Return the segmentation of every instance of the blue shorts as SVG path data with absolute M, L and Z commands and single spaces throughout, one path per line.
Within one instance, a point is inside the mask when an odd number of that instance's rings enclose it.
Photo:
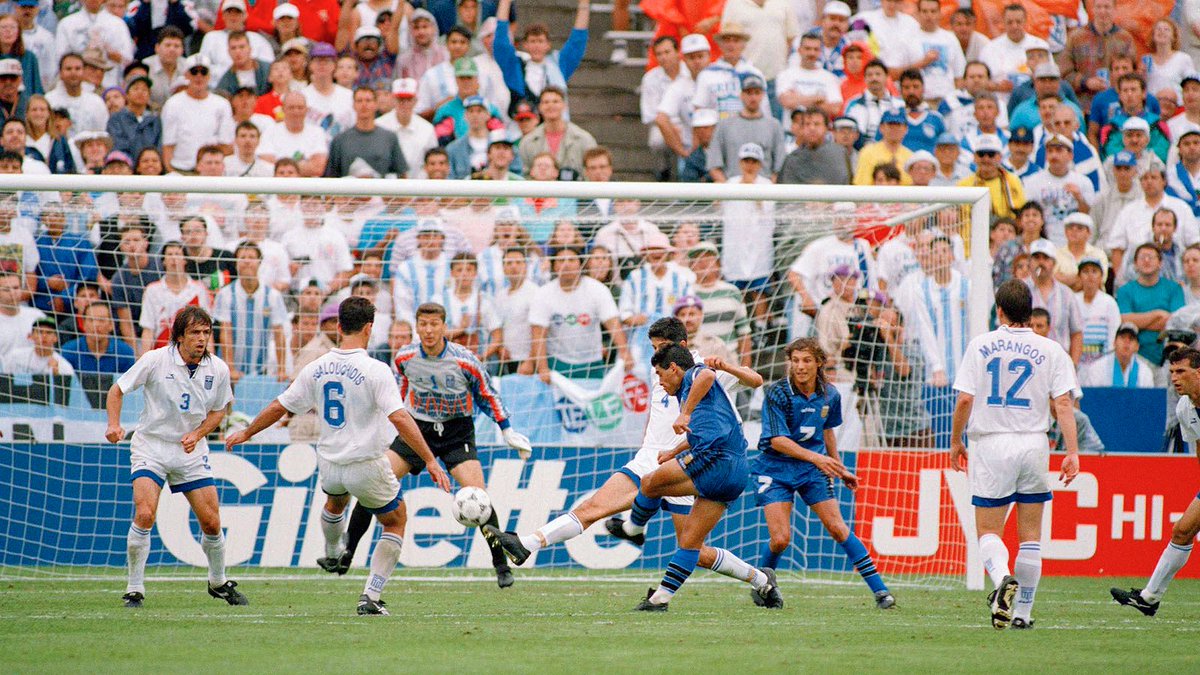
M 818 470 L 814 465 L 804 461 L 786 459 L 763 454 L 755 459 L 751 467 L 753 480 L 756 486 L 756 504 L 760 507 L 779 502 L 794 503 L 794 495 L 798 494 L 805 504 L 809 506 L 836 498 L 832 479 Z
M 708 500 L 728 504 L 738 499 L 744 490 L 749 476 L 749 465 L 744 455 L 732 456 L 700 456 L 689 449 L 675 459 L 694 483 L 698 496 Z
M 742 292 L 750 291 L 760 292 L 765 290 L 769 284 L 770 279 L 769 275 L 749 280 L 734 280 L 730 282 Z

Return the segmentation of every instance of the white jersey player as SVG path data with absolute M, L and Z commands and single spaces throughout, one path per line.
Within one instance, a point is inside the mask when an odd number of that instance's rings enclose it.
M 573 509 L 530 534 L 503 532 L 489 525 L 482 526 L 486 538 L 499 542 L 514 563 L 520 565 L 541 549 L 577 537 L 595 522 L 630 509 L 639 491 L 642 478 L 659 467 L 659 454 L 676 448 L 686 437 L 674 433 L 672 426 L 679 413 L 679 401 L 667 394 L 655 376 L 652 386 L 649 417 L 642 447 L 628 463 L 612 475 L 597 492 Z M 782 599 L 772 578 L 727 551 L 706 546 L 701 549 L 699 566 L 750 583 L 767 606 L 782 607 Z M 687 332 L 682 322 L 673 316 L 655 321 L 648 329 L 648 337 L 655 350 L 671 344 L 687 345 Z M 762 377 L 749 368 L 730 365 L 719 359 L 710 359 L 708 365 L 718 371 L 719 376 L 726 376 L 752 389 L 762 385 Z M 605 524 L 610 533 L 640 546 L 644 543 L 644 524 L 631 533 L 624 532 L 624 520 L 616 517 Z M 665 509 L 671 513 L 678 533 L 682 518 L 689 513 L 694 497 L 666 498 Z M 700 355 L 693 353 L 698 362 Z
M 1195 538 L 1200 532 L 1200 493 L 1190 503 L 1179 520 L 1173 526 L 1171 540 L 1162 554 L 1144 590 L 1135 588 L 1127 590 L 1113 587 L 1110 592 L 1114 600 L 1123 605 L 1132 606 L 1147 616 L 1154 616 L 1158 611 L 1161 599 L 1166 592 L 1169 583 L 1187 561 L 1193 548 Z M 1200 459 L 1200 408 L 1196 407 L 1200 399 L 1200 351 L 1190 348 L 1181 348 L 1171 353 L 1168 360 L 1171 383 L 1180 397 L 1176 406 L 1176 415 L 1183 440 L 1193 444 Z
M 968 453 L 962 438 L 965 430 L 971 445 L 968 470 L 981 556 L 995 588 L 989 597 L 993 628 L 1031 629 L 1031 611 L 1042 567 L 1040 548 L 1044 503 L 1052 499 L 1049 475 L 1049 436 L 1051 402 L 1062 433 L 1067 454 L 1062 463 L 1059 479 L 1068 485 L 1079 471 L 1077 432 L 1073 411 L 1072 392 L 1076 386 L 1072 360 L 1057 342 L 1033 333 L 1028 324 L 1032 310 L 1032 294 L 1021 281 L 1010 280 L 1002 284 L 994 295 L 999 328 L 970 341 L 953 385 L 958 392 L 951 435 L 951 468 L 961 472 Z M 1008 563 L 1009 554 L 1001 538 L 1011 504 L 1016 503 L 1020 546 L 1011 576 Z
M 390 367 L 370 357 L 365 350 L 373 327 L 375 308 L 366 298 L 352 297 L 340 303 L 338 315 L 340 345 L 300 370 L 292 384 L 245 429 L 227 437 L 226 448 L 243 443 L 279 420 L 286 413 L 297 414 L 317 409 L 320 433 L 317 449 L 320 484 L 328 499 L 322 512 L 322 529 L 326 539 L 326 556 L 338 556 L 340 550 L 345 509 L 351 495 L 376 515 L 384 530 L 371 556 L 371 571 L 356 611 L 361 615 L 388 615 L 380 594 L 399 560 L 406 518 L 400 487 L 384 452 L 398 433 L 416 453 L 427 460 L 431 479 L 444 490 L 450 490 L 447 475 L 436 463 L 410 414 L 406 411 Z
M 119 421 L 125 395 L 144 388 L 144 405 L 130 443 L 131 465 L 135 513 L 127 538 L 128 580 L 123 600 L 125 607 L 142 607 L 145 594 L 145 566 L 150 550 L 150 531 L 153 526 L 163 485 L 169 483 L 172 492 L 184 494 L 197 518 L 203 534 L 201 546 L 208 560 L 208 594 L 232 605 L 248 605 L 246 597 L 236 589 L 237 583 L 226 578 L 224 561 L 225 541 L 220 521 L 218 496 L 208 456 L 207 436 L 217 429 L 232 398 L 228 365 L 209 352 L 212 340 L 212 319 L 204 309 L 193 305 L 182 308 L 172 321 L 169 344 L 145 353 L 108 391 L 106 406 L 108 422 L 105 438 L 114 444 L 123 440 L 126 434 Z

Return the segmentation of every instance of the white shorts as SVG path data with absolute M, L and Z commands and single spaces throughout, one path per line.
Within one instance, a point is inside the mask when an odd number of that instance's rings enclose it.
M 212 470 L 208 460 L 209 449 L 206 439 L 202 439 L 191 453 L 185 453 L 181 442 L 170 442 L 135 432 L 131 440 L 131 481 L 141 477 L 148 477 L 162 487 L 168 483 L 172 492 L 179 493 L 215 485 Z
M 1004 506 L 1014 502 L 1029 503 L 1045 502 L 1051 500 L 1051 489 L 1049 477 L 1049 444 L 1046 434 L 1005 433 L 1001 434 L 989 434 L 971 438 L 968 447 L 968 473 L 974 506 L 993 507 Z
M 318 469 L 322 491 L 333 496 L 352 495 L 366 508 L 373 513 L 387 513 L 399 507 L 401 500 L 400 485 L 392 471 L 389 460 L 384 455 L 377 458 L 342 464 L 333 463 L 323 459 L 318 459 Z
M 660 450 L 656 448 L 644 447 L 639 449 L 633 458 L 617 472 L 630 477 L 639 488 L 643 477 L 654 471 L 660 466 L 657 459 Z M 664 501 L 668 504 L 665 508 L 669 512 L 685 515 L 689 513 L 695 498 L 690 496 L 682 497 L 665 497 Z

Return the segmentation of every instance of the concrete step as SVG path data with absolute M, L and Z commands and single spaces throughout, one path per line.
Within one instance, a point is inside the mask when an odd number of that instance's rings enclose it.
M 632 67 L 612 64 L 607 61 L 592 61 L 586 60 L 571 78 L 569 85 L 572 92 L 578 89 L 598 88 L 618 88 L 627 91 L 636 91 L 644 74 L 644 68 Z
M 570 86 L 571 109 L 586 114 L 593 112 L 602 112 L 616 114 L 631 114 L 637 117 L 640 104 L 639 96 L 635 92 L 628 89 L 612 88 L 591 88 Z

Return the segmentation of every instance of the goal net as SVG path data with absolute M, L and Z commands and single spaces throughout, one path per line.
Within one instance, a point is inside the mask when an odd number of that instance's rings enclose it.
M 285 388 L 291 376 L 337 340 L 330 309 L 350 294 L 371 298 L 378 308 L 370 352 L 386 362 L 414 338 L 413 310 L 426 301 L 446 306 L 452 339 L 480 356 L 516 428 L 535 442 L 534 459 L 524 463 L 504 444 L 494 423 L 479 415 L 475 425 L 488 487 L 503 528 L 528 533 L 584 500 L 627 462 L 640 445 L 651 398 L 648 325 L 671 314 L 683 319 L 694 351 L 753 366 L 769 383 L 787 377 L 784 346 L 798 337 L 815 337 L 828 354 L 828 378 L 842 395 L 844 423 L 836 431 L 842 460 L 861 479 L 858 491 L 836 486 L 842 514 L 870 549 L 889 584 L 961 587 L 974 563 L 966 478 L 948 469 L 952 374 L 967 339 L 986 328 L 991 301 L 987 192 L 981 189 L 893 187 L 861 188 L 728 183 L 723 185 L 82 176 L 2 176 L 0 188 L 0 577 L 119 575 L 132 508 L 128 443 L 105 444 L 105 392 L 138 355 L 166 343 L 171 319 L 183 305 L 200 305 L 215 317 L 214 348 L 233 368 L 235 400 L 222 430 L 243 425 Z M 314 415 L 265 431 L 250 445 L 226 454 L 215 434 L 208 459 L 217 480 L 230 565 L 264 568 L 311 567 L 324 552 L 318 514 L 325 499 L 317 484 Z M 483 538 L 450 518 L 450 499 L 422 476 L 402 480 L 409 519 L 401 563 L 414 568 L 488 568 L 491 561 Z M 540 552 L 530 565 L 535 571 L 646 576 L 663 567 L 676 546 L 669 517 L 651 521 L 644 550 L 611 539 L 599 522 L 578 539 Z M 857 579 L 845 556 L 799 499 L 780 573 L 833 582 Z M 182 496 L 163 491 L 150 561 L 162 573 L 194 574 L 204 560 L 197 525 Z M 769 537 L 751 483 L 709 540 L 756 564 Z M 763 399 L 761 390 L 731 391 L 755 458 Z M 139 391 L 125 398 L 122 424 L 134 431 L 144 400 Z M 364 564 L 374 533 L 369 533 L 356 558 Z

